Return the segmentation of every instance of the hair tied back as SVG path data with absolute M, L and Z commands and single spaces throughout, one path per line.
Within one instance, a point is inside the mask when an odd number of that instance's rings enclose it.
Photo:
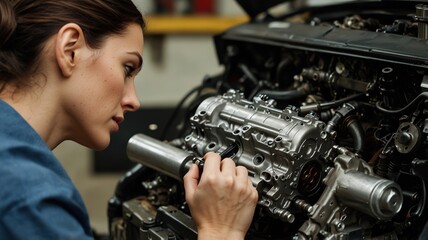
M 1 0 L 0 3 L 0 49 L 2 48 L 12 35 L 14 32 L 16 28 L 17 24 L 15 16 L 15 13 L 12 4 L 10 0 Z

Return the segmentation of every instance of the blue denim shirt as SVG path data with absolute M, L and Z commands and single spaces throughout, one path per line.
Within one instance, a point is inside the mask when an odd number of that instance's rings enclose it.
M 0 239 L 62 239 L 66 240 L 77 239 L 92 239 L 91 229 L 87 212 L 80 195 L 63 168 L 46 144 L 31 126 L 12 108 L 5 101 L 0 100 L 0 189 Z

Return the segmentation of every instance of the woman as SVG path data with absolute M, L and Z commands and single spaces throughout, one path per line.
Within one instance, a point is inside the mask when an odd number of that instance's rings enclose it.
M 141 14 L 130 0 L 0 0 L 0 7 L 0 167 L 1 184 L 0 193 L 0 239 L 92 239 L 87 211 L 80 196 L 62 167 L 51 151 L 63 141 L 71 140 L 93 149 L 103 149 L 110 143 L 110 132 L 118 131 L 125 113 L 137 110 L 139 106 L 134 87 L 134 78 L 142 66 L 144 20 Z M 206 155 L 205 173 L 199 178 L 198 167 L 192 166 L 185 178 L 186 197 L 198 228 L 198 238 L 203 239 L 243 239 L 251 220 L 257 199 L 257 193 L 248 178 L 246 168 L 236 166 L 230 158 L 221 161 L 217 154 L 210 153 Z

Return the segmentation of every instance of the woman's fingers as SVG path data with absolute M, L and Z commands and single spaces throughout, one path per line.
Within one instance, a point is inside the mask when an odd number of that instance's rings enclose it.
M 236 172 L 235 168 L 236 166 L 235 162 L 231 159 L 230 158 L 226 158 L 221 161 L 221 167 L 220 171 L 225 175 L 230 176 L 235 176 Z
M 213 153 L 206 153 L 205 158 L 204 170 L 200 177 L 197 166 L 192 166 L 185 178 L 186 200 L 188 201 L 192 216 L 198 227 L 198 233 L 202 237 L 209 235 L 218 238 L 243 239 L 252 219 L 257 201 L 257 193 L 248 176 L 248 171 L 245 167 L 237 166 L 232 159 L 226 158 L 222 160 L 219 154 Z
M 195 191 L 198 185 L 199 179 L 199 170 L 196 164 L 192 164 L 192 165 L 189 170 L 185 175 L 183 178 L 184 184 L 185 189 L 186 189 L 185 193 L 186 197 L 186 200 L 189 201 L 194 194 Z

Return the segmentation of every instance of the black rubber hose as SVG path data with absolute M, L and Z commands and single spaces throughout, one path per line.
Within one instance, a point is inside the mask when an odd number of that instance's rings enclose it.
M 413 105 L 423 98 L 427 99 L 428 97 L 428 92 L 423 92 L 413 99 L 409 104 L 404 107 L 400 109 L 387 109 L 382 107 L 381 104 L 383 102 L 379 101 L 376 104 L 376 109 L 380 111 L 381 112 L 389 114 L 399 114 L 410 109 Z
M 340 114 L 336 112 L 336 115 L 335 113 L 330 121 L 328 121 L 328 122 L 325 129 L 326 132 L 329 133 L 333 132 L 339 122 L 342 120 L 343 116 Z
M 364 93 L 360 94 L 351 95 L 347 97 L 333 101 L 319 104 L 320 111 L 324 111 L 334 107 L 336 107 L 344 103 L 348 102 L 352 100 L 359 99 L 357 98 L 361 97 L 365 95 Z
M 364 96 L 365 94 L 361 93 L 363 94 L 357 94 L 351 95 L 347 97 L 333 101 L 329 102 L 313 104 L 308 105 L 300 107 L 300 112 L 303 113 L 308 113 L 312 111 L 319 112 L 325 111 L 339 106 L 352 100 L 354 100 Z
M 168 133 L 170 128 L 173 126 L 172 122 L 176 119 L 179 112 L 182 108 L 184 104 L 188 99 L 191 96 L 195 93 L 198 93 L 205 87 L 201 85 L 202 86 L 198 86 L 190 90 L 180 101 L 176 106 L 167 122 L 163 131 L 161 135 L 160 140 L 167 140 L 165 139 Z
M 348 122 L 346 126 L 347 131 L 350 133 L 354 141 L 354 150 L 358 153 L 362 153 L 362 152 L 364 149 L 364 139 L 365 133 L 363 128 L 359 122 L 357 120 L 353 119 Z

